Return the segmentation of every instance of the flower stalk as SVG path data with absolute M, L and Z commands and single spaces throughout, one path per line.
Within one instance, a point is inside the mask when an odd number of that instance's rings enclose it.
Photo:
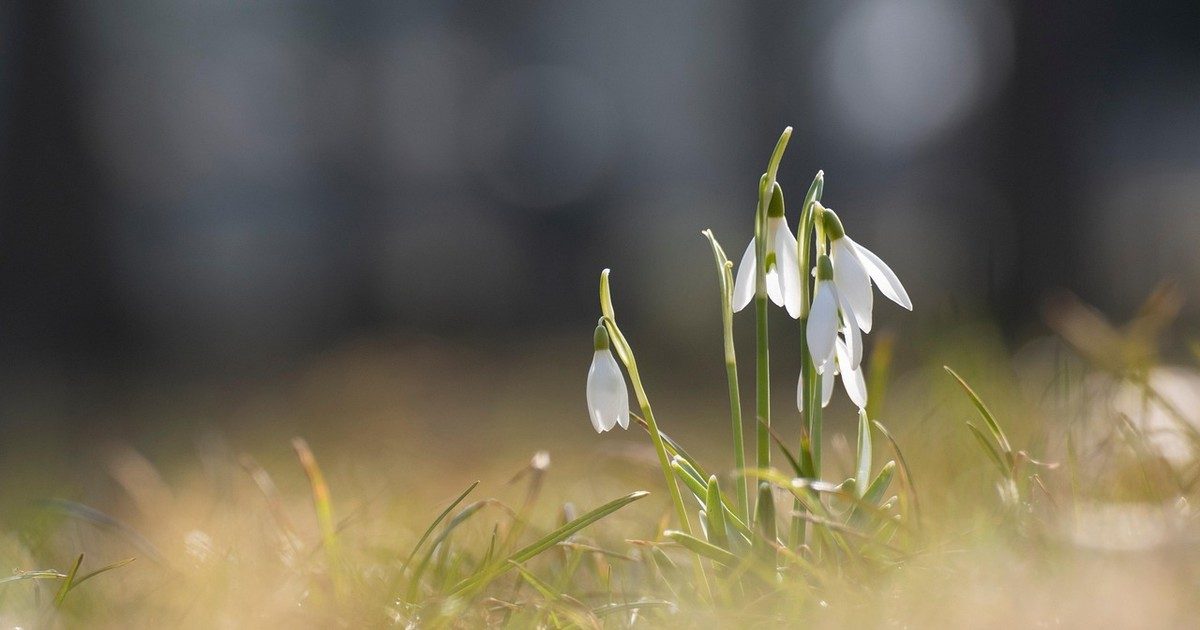
M 729 261 L 723 249 L 710 229 L 701 232 L 710 241 L 717 269 L 721 301 L 723 344 L 730 408 L 732 431 L 732 445 L 735 469 L 740 471 L 746 468 L 742 413 L 740 401 L 740 393 L 733 330 L 733 263 Z M 735 484 L 739 513 L 745 522 L 750 522 L 750 510 L 749 495 L 747 487 L 748 479 L 744 477 Z
M 824 178 L 823 171 L 818 171 L 807 192 L 801 210 L 797 233 L 798 250 L 797 255 L 800 282 L 799 287 L 801 311 L 799 316 L 801 371 L 800 382 L 798 386 L 798 406 L 802 411 L 805 422 L 800 441 L 801 463 L 811 462 L 814 469 L 806 472 L 814 479 L 820 479 L 820 451 L 822 406 L 816 402 L 820 397 L 821 377 L 816 372 L 808 346 L 806 331 L 811 303 L 811 291 L 812 247 L 816 211 L 823 192 Z M 795 499 L 789 540 L 794 548 L 804 543 L 806 523 L 803 517 L 804 508 L 801 500 Z
M 784 129 L 771 156 L 767 171 L 760 180 L 755 229 L 756 268 L 755 274 L 756 342 L 756 466 L 764 470 L 770 468 L 770 421 L 769 346 L 767 300 L 768 236 L 767 223 L 771 201 L 779 187 L 776 182 L 779 164 L 792 132 L 790 125 Z M 783 206 L 781 189 L 779 204 Z M 755 512 L 762 513 L 761 505 Z M 758 502 L 765 500 L 760 494 Z
M 613 348 L 625 366 L 643 416 L 646 421 L 648 429 L 680 525 L 690 536 L 692 532 L 690 523 L 675 476 L 672 471 L 664 442 L 654 417 L 652 409 L 644 388 L 632 350 L 616 323 L 609 284 L 609 269 L 604 269 L 601 274 L 600 287 L 600 298 L 602 314 L 601 323 L 606 329 Z

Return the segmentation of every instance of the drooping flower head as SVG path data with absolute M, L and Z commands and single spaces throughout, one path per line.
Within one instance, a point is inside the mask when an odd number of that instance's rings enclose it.
M 767 248 L 766 265 L 766 286 L 768 297 L 778 306 L 785 307 L 791 317 L 798 318 L 801 310 L 800 277 L 797 256 L 797 239 L 788 227 L 784 212 L 783 191 L 776 185 L 769 201 L 767 219 L 766 244 Z M 751 302 L 756 290 L 756 275 L 757 261 L 756 242 L 752 237 L 738 266 L 733 292 L 733 312 L 740 312 Z
M 822 255 L 818 259 L 816 267 L 816 287 L 806 329 L 806 338 L 813 363 L 818 373 L 823 373 L 828 365 L 834 358 L 835 344 L 840 326 L 839 305 L 845 302 L 839 298 L 839 288 L 834 281 L 834 269 L 830 256 Z M 853 313 L 847 313 L 849 319 L 853 317 Z
M 833 279 L 838 288 L 838 295 L 845 312 L 853 313 L 855 323 L 862 332 L 869 333 L 872 326 L 873 296 L 871 289 L 873 282 L 886 297 L 911 312 L 912 304 L 906 291 L 894 272 L 875 254 L 847 236 L 839 217 L 831 210 L 822 208 L 820 214 L 830 245 L 830 253 L 834 274 Z
M 847 237 L 844 228 L 837 214 L 814 201 L 815 214 L 829 243 L 828 254 L 819 256 L 815 270 L 816 285 L 806 331 L 808 346 L 816 372 L 822 375 L 822 406 L 828 403 L 833 388 L 834 374 L 841 374 L 844 385 L 852 401 L 860 408 L 865 408 L 867 395 L 860 367 L 863 350 L 862 334 L 870 332 L 872 325 L 873 298 L 872 283 L 887 297 L 908 310 L 912 310 L 912 304 L 903 286 L 889 267 L 873 253 Z M 798 388 L 798 406 L 803 406 L 803 378 Z
M 861 368 L 858 364 L 852 361 L 851 353 L 846 340 L 838 336 L 835 340 L 834 362 L 832 368 L 827 365 L 821 375 L 821 407 L 827 406 L 831 400 L 836 378 L 840 374 L 843 386 L 852 402 L 860 409 L 865 408 L 867 403 L 867 393 L 865 381 Z M 803 373 L 798 380 L 797 393 L 797 407 L 802 413 L 804 410 L 804 398 L 802 390 L 804 386 Z
M 603 433 L 618 425 L 627 430 L 629 423 L 629 402 L 628 391 L 623 374 L 611 351 L 607 328 L 602 324 L 596 327 L 594 335 L 594 353 L 587 380 L 587 400 L 590 418 L 594 428 L 599 433 Z

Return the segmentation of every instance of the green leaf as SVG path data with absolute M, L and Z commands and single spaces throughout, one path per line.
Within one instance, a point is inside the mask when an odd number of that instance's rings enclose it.
M 967 426 L 982 448 L 999 471 L 1001 475 L 1008 477 L 1009 471 L 1003 462 L 999 454 L 992 444 L 974 424 L 967 422 Z
M 67 594 L 70 590 L 85 555 L 80 554 L 77 558 L 67 574 L 54 599 L 54 606 L 57 607 L 61 606 Z
M 1006 458 L 1011 459 L 1012 450 L 1008 439 L 993 415 L 986 405 L 971 387 L 953 370 L 947 366 L 943 366 L 946 371 L 953 376 L 968 395 L 979 413 L 985 421 L 989 429 Z
M 872 458 L 872 446 L 871 427 L 865 410 L 859 410 L 857 453 L 857 462 L 855 478 L 855 492 L 857 496 L 862 497 L 866 494 L 870 477 L 870 470 Z
M 588 526 L 633 502 L 648 496 L 648 492 L 638 491 L 609 502 L 577 518 L 516 552 L 500 563 L 496 563 L 473 576 L 464 580 L 452 589 L 449 595 L 460 596 L 484 587 L 493 580 L 511 569 L 511 562 L 523 563 L 555 545 Z
M 670 611 L 677 609 L 676 605 L 670 601 L 658 599 L 644 599 L 632 602 L 622 602 L 606 604 L 592 609 L 592 614 L 601 617 L 620 612 L 625 612 L 639 610 L 645 608 L 664 608 Z
M 68 591 L 78 586 L 84 582 L 96 576 L 132 563 L 136 558 L 131 557 L 110 564 L 93 571 L 73 581 Z
M 724 516 L 726 508 L 722 500 L 717 479 L 715 475 L 709 478 L 707 486 L 706 506 L 709 522 L 708 538 L 713 544 L 724 549 L 729 548 L 729 542 L 726 533 L 726 522 Z
M 758 490 L 756 522 L 759 532 L 766 541 L 777 542 L 777 535 L 776 514 L 774 500 L 770 484 L 766 482 L 760 482 Z M 774 552 L 772 547 L 770 553 Z
M 903 454 L 900 449 L 898 444 L 889 431 L 883 424 L 878 421 L 874 421 L 873 424 L 888 441 L 894 453 L 904 480 L 907 486 L 912 502 L 914 518 L 914 523 L 920 524 L 920 515 L 919 502 L 910 469 Z
M 677 476 L 687 487 L 701 505 L 707 505 L 708 487 L 698 472 L 692 468 L 686 461 L 679 457 L 672 458 L 671 466 Z M 730 525 L 749 540 L 751 536 L 751 530 L 737 515 L 728 499 L 722 495 L 721 504 L 723 511 L 722 517 Z
M 872 505 L 878 505 L 891 482 L 896 469 L 896 461 L 888 461 L 881 469 L 879 473 L 862 496 L 863 501 Z
M 680 531 L 668 530 L 663 533 L 666 537 L 697 554 L 729 567 L 735 566 L 738 562 L 738 557 L 726 550 Z
M 481 509 L 487 505 L 488 501 L 479 501 L 467 506 L 452 519 L 447 524 L 432 543 L 414 570 L 410 578 L 405 601 L 415 602 L 421 579 L 427 568 L 434 552 L 441 543 L 445 541 L 454 530 L 473 516 Z
M 432 521 L 418 541 L 403 564 L 401 570 L 401 574 L 405 571 L 422 545 L 433 531 L 446 517 L 452 510 L 456 507 L 479 485 L 480 481 L 477 480 L 471 484 L 451 503 Z

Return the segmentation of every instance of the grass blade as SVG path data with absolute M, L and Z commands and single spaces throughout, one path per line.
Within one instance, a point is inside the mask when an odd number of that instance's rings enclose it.
M 409 580 L 409 585 L 406 596 L 406 601 L 414 602 L 417 594 L 421 579 L 427 568 L 435 550 L 443 543 L 456 528 L 476 514 L 479 510 L 488 505 L 488 501 L 479 501 L 466 507 L 450 520 L 432 543 L 418 564 Z
M 865 496 L 869 484 L 872 455 L 872 448 L 871 427 L 865 410 L 859 410 L 859 418 L 857 452 L 857 462 L 855 480 L 855 494 L 860 497 Z
M 883 424 L 878 421 L 874 421 L 873 424 L 888 441 L 894 453 L 903 479 L 908 489 L 908 493 L 911 498 L 913 507 L 914 523 L 919 526 L 921 520 L 920 513 L 919 501 L 911 472 L 906 459 L 900 449 L 898 444 L 890 432 Z
M 448 594 L 452 596 L 465 594 L 483 587 L 510 569 L 512 562 L 523 563 L 555 545 L 588 526 L 633 502 L 648 496 L 648 492 L 638 491 L 609 502 L 579 517 L 514 553 L 502 562 L 497 563 L 460 583 Z
M 896 463 L 893 461 L 888 461 L 881 469 L 879 473 L 862 496 L 863 501 L 871 505 L 878 505 L 887 489 L 890 485 L 896 469 Z
M 722 500 L 717 479 L 715 475 L 709 478 L 707 486 L 706 511 L 709 521 L 708 539 L 715 545 L 726 550 L 730 545 L 726 534 L 725 507 Z
M 26 580 L 49 579 L 66 579 L 66 575 L 54 570 L 40 570 L 38 571 L 30 571 L 18 573 L 4 578 L 0 578 L 0 584 Z
M 86 581 L 96 576 L 132 563 L 137 558 L 131 557 L 110 564 L 95 570 L 73 581 L 68 591 L 76 587 Z
M 405 571 L 418 551 L 433 531 L 446 517 L 452 510 L 456 507 L 479 485 L 480 481 L 477 480 L 471 484 L 435 518 L 424 532 L 410 553 L 410 554 L 402 566 L 401 573 Z
M 63 582 L 58 591 L 54 599 L 54 607 L 60 607 L 64 601 L 67 594 L 70 590 L 85 555 L 80 554 L 76 559 L 72 567 L 66 575 Z
M 947 366 L 943 366 L 946 371 L 955 378 L 970 398 L 979 413 L 983 417 L 1001 450 L 1007 459 L 1011 460 L 1012 449 L 1007 437 L 990 410 L 974 390 L 953 370 Z
M 668 538 L 695 553 L 728 567 L 736 566 L 738 562 L 738 557 L 726 550 L 680 531 L 668 530 L 663 533 Z
M 1009 473 L 1008 469 L 1005 465 L 992 443 L 984 436 L 981 430 L 972 423 L 966 423 L 968 428 L 977 440 L 981 447 L 1003 476 L 1008 477 Z
M 299 436 L 292 439 L 292 445 L 305 472 L 310 482 L 313 501 L 323 544 L 328 554 L 335 554 L 336 540 L 336 522 L 333 515 L 330 493 L 322 472 L 316 461 L 314 454 L 305 440 Z

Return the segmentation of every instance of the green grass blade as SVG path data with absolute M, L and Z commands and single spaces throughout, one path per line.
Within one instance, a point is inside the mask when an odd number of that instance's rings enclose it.
M 862 497 L 863 501 L 871 505 L 879 505 L 893 478 L 896 468 L 896 461 L 888 461 L 881 469 L 879 473 L 871 483 Z
M 601 617 L 621 612 L 635 611 L 640 609 L 649 608 L 661 608 L 671 611 L 677 610 L 677 606 L 672 602 L 660 599 L 643 599 L 631 602 L 623 602 L 607 604 L 596 607 L 591 610 L 592 614 L 598 617 Z
M 64 601 L 67 594 L 70 590 L 85 555 L 80 554 L 76 559 L 72 567 L 66 575 L 63 582 L 54 598 L 54 607 L 60 607 Z
M 1001 457 L 992 444 L 984 435 L 981 430 L 969 421 L 966 425 L 973 435 L 976 438 L 982 449 L 997 468 L 1002 476 L 1008 477 L 1009 471 L 1002 460 Z
M 588 526 L 633 502 L 648 496 L 648 492 L 638 491 L 609 502 L 579 517 L 514 553 L 503 562 L 498 563 L 459 583 L 451 592 L 451 596 L 466 594 L 485 586 L 497 577 L 511 569 L 510 562 L 523 563 L 555 545 Z
M 110 564 L 95 570 L 73 581 L 68 591 L 78 586 L 84 582 L 96 576 L 132 563 L 136 558 L 131 557 Z
M 516 569 L 523 579 L 527 582 L 547 600 L 553 600 L 558 598 L 559 593 L 543 581 L 535 576 L 525 567 L 521 564 L 508 559 L 507 563 L 513 568 Z
M 715 545 L 724 549 L 729 548 L 729 541 L 726 535 L 726 521 L 724 517 L 726 507 L 723 503 L 716 476 L 710 476 L 707 486 L 706 509 L 709 520 L 709 540 Z
M 726 550 L 680 531 L 668 530 L 664 532 L 664 536 L 699 555 L 729 567 L 737 566 L 738 557 Z
M 429 547 L 428 551 L 424 554 L 421 561 L 414 570 L 413 574 L 409 581 L 406 597 L 406 601 L 415 602 L 421 579 L 427 568 L 434 551 L 455 529 L 473 516 L 489 502 L 479 501 L 466 507 L 450 520 Z
M 890 432 L 883 424 L 878 421 L 873 422 L 875 427 L 888 441 L 890 445 L 898 463 L 899 470 L 908 489 L 908 493 L 912 501 L 914 519 L 914 523 L 919 526 L 921 521 L 919 501 L 911 472 L 906 460 L 898 444 Z
M 456 507 L 479 485 L 480 481 L 477 480 L 468 486 L 453 502 L 448 505 L 428 527 L 418 541 L 403 564 L 402 566 L 401 573 L 405 571 L 418 551 L 437 526 L 441 523 L 452 510 Z
M 860 497 L 865 496 L 869 484 L 872 455 L 872 446 L 871 427 L 865 410 L 859 410 L 857 453 L 857 461 L 855 479 L 855 494 Z
M 333 514 L 330 491 L 320 468 L 311 449 L 305 440 L 300 437 L 295 437 L 292 442 L 293 448 L 310 482 L 314 508 L 322 538 L 322 543 L 330 557 L 330 565 L 336 565 L 337 550 L 336 521 Z
M 672 467 L 679 479 L 686 485 L 702 506 L 707 506 L 707 498 L 708 492 L 707 485 L 695 470 L 690 467 L 686 462 L 680 458 L 672 459 Z M 751 536 L 751 531 L 748 525 L 739 518 L 726 496 L 721 495 L 721 503 L 723 510 L 723 518 L 735 529 L 749 540 Z
M 955 378 L 969 397 L 979 413 L 985 421 L 989 429 L 1006 458 L 1011 459 L 1012 448 L 1007 437 L 990 410 L 974 390 L 954 370 L 947 366 L 943 366 L 946 371 Z
M 675 471 L 676 475 L 688 488 L 702 507 L 704 506 L 707 492 L 706 485 L 699 473 L 681 458 L 676 457 L 671 459 L 671 467 Z

